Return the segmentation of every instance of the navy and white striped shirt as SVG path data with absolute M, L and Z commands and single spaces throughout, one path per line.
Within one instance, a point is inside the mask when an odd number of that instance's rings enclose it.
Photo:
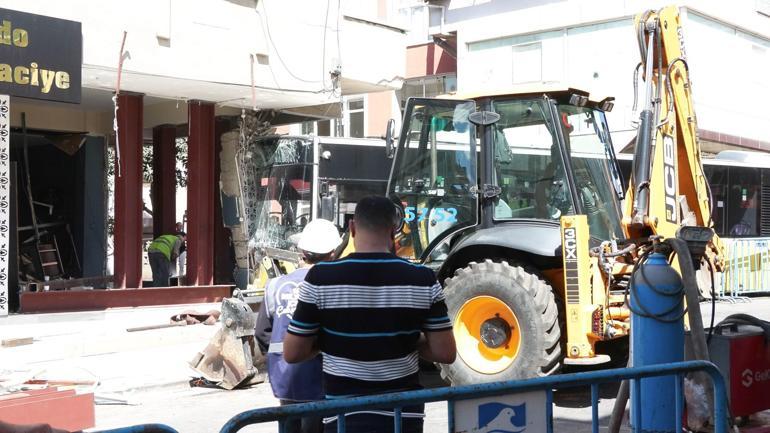
M 327 398 L 343 397 L 414 389 L 419 387 L 417 342 L 421 332 L 450 330 L 452 325 L 447 313 L 443 292 L 431 269 L 413 264 L 388 253 L 354 253 L 338 261 L 317 263 L 308 273 L 300 287 L 299 302 L 287 331 L 298 336 L 318 336 L 320 348 L 323 354 L 323 368 Z

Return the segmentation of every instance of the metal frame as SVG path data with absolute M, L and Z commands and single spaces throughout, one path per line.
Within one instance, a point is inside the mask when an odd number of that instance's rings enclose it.
M 449 433 L 454 431 L 453 418 L 455 401 L 541 390 L 546 391 L 546 414 L 548 421 L 547 432 L 552 433 L 552 406 L 554 389 L 587 386 L 591 386 L 592 432 L 599 432 L 598 415 L 599 384 L 627 379 L 637 384 L 643 378 L 666 376 L 674 376 L 678 378 L 675 389 L 677 424 L 677 431 L 681 431 L 683 394 L 682 379 L 687 372 L 703 371 L 711 377 L 714 388 L 714 420 L 723 420 L 715 423 L 715 433 L 727 433 L 727 397 L 724 379 L 715 365 L 706 361 L 688 361 L 684 362 L 648 366 L 543 377 L 525 380 L 500 382 L 422 390 L 315 402 L 251 410 L 239 414 L 229 420 L 219 433 L 235 433 L 247 425 L 279 421 L 279 432 L 285 432 L 286 420 L 309 415 L 317 416 L 338 415 L 361 410 L 395 408 L 394 425 L 396 433 L 401 433 L 401 408 L 409 405 L 439 401 L 448 401 Z M 633 432 L 641 431 L 641 386 L 635 386 L 631 402 L 637 406 L 632 410 Z M 337 423 L 339 433 L 345 433 L 345 421 Z M 118 433 L 134 433 L 127 430 Z M 344 415 L 337 420 L 345 420 Z
M 715 365 L 707 361 L 688 361 L 674 363 L 542 377 L 532 379 L 430 389 L 314 402 L 245 411 L 231 418 L 221 429 L 219 433 L 234 433 L 249 425 L 278 421 L 280 433 L 285 433 L 287 420 L 310 415 L 317 416 L 338 415 L 337 432 L 345 433 L 345 413 L 373 409 L 394 408 L 394 432 L 401 433 L 402 408 L 409 405 L 440 401 L 448 401 L 448 431 L 454 433 L 454 405 L 455 401 L 535 391 L 546 391 L 546 401 L 547 433 L 553 433 L 553 389 L 591 386 L 592 433 L 599 433 L 599 422 L 598 405 L 600 384 L 630 380 L 633 384 L 631 422 L 634 433 L 641 431 L 642 400 L 640 381 L 645 378 L 667 376 L 677 377 L 675 383 L 676 431 L 682 431 L 683 411 L 683 379 L 685 374 L 697 371 L 705 372 L 711 377 L 714 389 L 714 433 L 726 433 L 728 429 L 727 396 L 724 378 Z M 174 428 L 160 424 L 147 424 L 100 431 L 94 433 L 178 433 Z

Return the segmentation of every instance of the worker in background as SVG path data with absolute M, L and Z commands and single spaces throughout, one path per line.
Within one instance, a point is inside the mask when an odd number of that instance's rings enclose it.
M 334 223 L 319 218 L 308 223 L 301 233 L 297 246 L 302 252 L 304 260 L 303 266 L 289 274 L 270 280 L 266 286 L 264 299 L 258 313 L 255 336 L 262 353 L 267 353 L 268 375 L 274 396 L 284 405 L 323 399 L 322 374 L 322 366 L 321 357 L 316 357 L 303 363 L 289 365 L 283 358 L 283 340 L 299 299 L 299 286 L 312 266 L 320 262 L 334 260 L 335 251 L 342 241 Z M 322 422 L 318 416 L 288 421 L 286 433 L 317 433 L 323 431 Z
M 172 277 L 180 277 L 186 275 L 186 241 L 181 246 L 179 255 L 175 263 L 172 263 Z M 175 233 L 184 233 L 183 223 L 177 222 L 175 225 Z
M 299 299 L 284 342 L 284 357 L 287 362 L 294 363 L 315 359 L 320 351 L 323 357 L 325 398 L 331 399 L 420 389 L 418 356 L 428 361 L 450 364 L 455 360 L 456 346 L 442 288 L 431 269 L 413 264 L 393 254 L 394 234 L 400 223 L 396 206 L 386 196 L 363 197 L 357 204 L 350 229 L 356 252 L 340 260 L 319 264 L 310 269 L 300 287 Z M 345 415 L 346 431 L 350 433 L 392 432 L 394 428 L 394 410 L 381 408 L 376 410 L 363 410 Z M 423 433 L 424 404 L 406 405 L 401 413 L 404 433 Z M 337 432 L 337 416 L 325 419 L 325 432 Z
M 153 287 L 168 287 L 171 273 L 171 268 L 175 263 L 186 240 L 186 232 L 179 232 L 174 235 L 162 235 L 155 239 L 150 245 L 148 249 L 148 257 L 153 276 Z

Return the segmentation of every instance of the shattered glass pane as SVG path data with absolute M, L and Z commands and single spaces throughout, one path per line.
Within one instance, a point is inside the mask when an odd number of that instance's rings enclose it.
M 247 225 L 250 249 L 258 251 L 265 247 L 292 249 L 295 244 L 293 240 L 310 219 L 312 199 L 313 148 L 311 140 L 293 137 L 278 137 L 273 136 L 259 138 L 247 143 L 239 153 L 239 163 L 240 181 Z

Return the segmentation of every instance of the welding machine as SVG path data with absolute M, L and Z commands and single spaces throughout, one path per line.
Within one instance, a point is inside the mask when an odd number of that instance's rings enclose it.
M 736 314 L 730 316 L 714 327 L 709 346 L 711 361 L 718 367 L 726 381 L 732 416 L 746 416 L 770 408 L 770 323 L 745 314 Z

